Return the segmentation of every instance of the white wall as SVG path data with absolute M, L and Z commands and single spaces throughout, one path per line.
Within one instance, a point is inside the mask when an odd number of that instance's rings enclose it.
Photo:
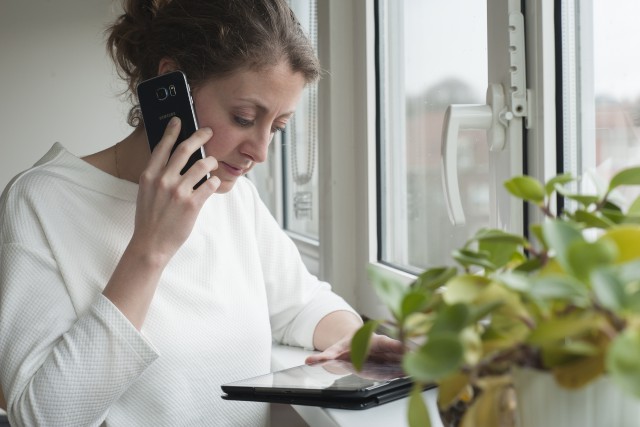
M 114 144 L 131 131 L 125 120 L 129 105 L 118 95 L 125 86 L 117 78 L 113 67 L 106 53 L 103 30 L 119 12 L 120 4 L 117 0 L 0 0 L 0 190 L 17 173 L 31 166 L 58 140 L 73 154 L 83 155 L 95 152 Z

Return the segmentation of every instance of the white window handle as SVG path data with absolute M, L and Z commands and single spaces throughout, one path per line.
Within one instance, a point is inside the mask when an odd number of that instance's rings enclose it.
M 445 197 L 449 217 L 453 225 L 464 225 L 466 220 L 462 206 L 458 180 L 457 162 L 458 138 L 460 129 L 468 130 L 475 129 L 488 131 L 488 144 L 491 151 L 503 150 L 505 143 L 505 132 L 512 115 L 505 107 L 504 96 L 501 84 L 491 84 L 487 91 L 487 105 L 475 104 L 459 104 L 451 105 L 447 108 L 444 119 L 441 146 L 442 177 Z

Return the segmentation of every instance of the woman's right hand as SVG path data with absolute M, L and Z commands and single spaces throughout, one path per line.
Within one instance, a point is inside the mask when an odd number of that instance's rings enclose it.
M 175 118 L 170 121 L 160 142 L 153 151 L 147 166 L 140 176 L 133 235 L 103 293 L 129 320 L 139 330 L 142 326 L 162 272 L 171 258 L 190 235 L 198 215 L 206 200 L 216 191 L 220 184 L 219 179 L 214 176 L 207 180 L 195 190 L 193 188 L 206 174 L 217 168 L 217 160 L 211 156 L 198 161 L 182 176 L 180 172 L 190 156 L 211 138 L 213 132 L 208 128 L 199 129 L 190 137 L 178 145 L 172 155 L 171 150 L 180 133 L 180 120 Z
M 195 163 L 184 175 L 179 174 L 190 156 L 212 137 L 211 128 L 201 128 L 178 146 L 172 155 L 171 151 L 180 132 L 181 122 L 176 116 L 169 123 L 161 140 L 152 153 L 148 164 L 140 177 L 134 231 L 131 244 L 144 246 L 150 255 L 157 257 L 157 261 L 166 263 L 186 240 L 190 234 L 203 204 L 216 191 L 220 184 L 220 180 L 214 176 L 207 180 L 195 190 L 193 188 L 203 177 L 218 167 L 217 159 L 211 157 L 207 157 Z

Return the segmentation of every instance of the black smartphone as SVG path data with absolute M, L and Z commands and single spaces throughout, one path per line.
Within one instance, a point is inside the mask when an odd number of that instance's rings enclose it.
M 193 134 L 198 128 L 197 121 L 190 89 L 185 74 L 178 70 L 161 75 L 141 82 L 136 88 L 149 145 L 152 152 L 162 137 L 169 121 L 174 116 L 178 116 L 181 120 L 181 128 L 180 133 L 171 153 L 175 150 L 178 145 Z M 182 175 L 196 162 L 206 156 L 202 147 L 191 155 L 181 172 Z M 207 175 L 195 185 L 194 190 L 211 176 Z

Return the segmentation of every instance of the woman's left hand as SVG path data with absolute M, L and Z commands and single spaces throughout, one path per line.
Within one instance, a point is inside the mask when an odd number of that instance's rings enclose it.
M 371 338 L 368 360 L 380 362 L 398 362 L 401 360 L 405 350 L 403 344 L 399 341 L 383 335 L 373 334 Z M 346 360 L 350 360 L 350 354 L 351 342 L 353 334 L 349 334 L 332 345 L 322 352 L 309 356 L 304 362 L 308 364 L 326 360 L 337 359 Z

